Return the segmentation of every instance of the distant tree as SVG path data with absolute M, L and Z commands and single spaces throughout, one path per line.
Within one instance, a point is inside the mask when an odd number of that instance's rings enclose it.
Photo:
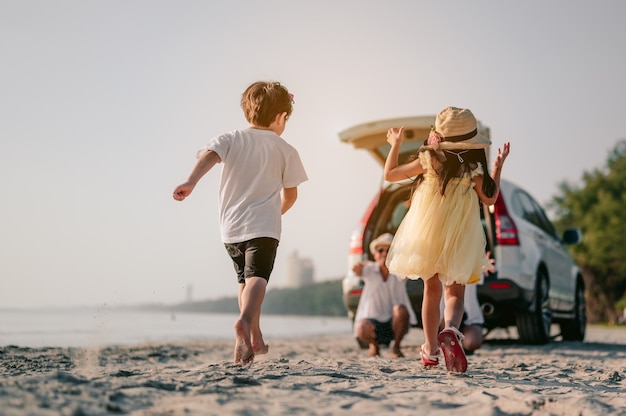
M 319 316 L 346 316 L 347 312 L 343 304 L 341 286 L 341 280 L 333 280 L 314 283 L 297 288 L 279 288 L 273 289 L 267 292 L 263 305 L 263 312 L 270 314 L 310 315 Z
M 302 315 L 321 316 L 348 316 L 342 300 L 341 279 L 313 283 L 299 288 L 274 288 L 267 291 L 262 308 L 264 314 Z M 172 306 L 155 305 L 143 306 L 142 309 L 160 310 L 164 309 L 181 312 L 208 313 L 239 313 L 237 297 L 227 297 L 214 300 L 207 300 L 192 302 L 186 302 Z
M 581 188 L 564 182 L 559 185 L 559 192 L 550 204 L 556 215 L 555 225 L 561 229 L 571 226 L 580 227 L 583 233 L 583 243 L 570 247 L 570 252 L 583 270 L 583 276 L 587 290 L 588 312 L 590 321 L 602 321 L 617 322 L 616 303 L 626 292 L 626 140 L 620 140 L 611 151 L 605 168 L 583 173 Z

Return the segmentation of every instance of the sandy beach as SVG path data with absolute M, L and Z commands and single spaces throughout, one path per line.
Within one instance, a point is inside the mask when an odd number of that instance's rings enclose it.
M 544 346 L 526 346 L 518 344 L 503 332 L 492 333 L 482 348 L 468 358 L 469 370 L 463 375 L 448 374 L 442 364 L 437 368 L 423 368 L 419 360 L 419 346 L 423 341 L 423 332 L 413 327 L 405 340 L 404 348 L 405 358 L 391 359 L 389 349 L 383 349 L 381 358 L 369 358 L 349 334 L 291 339 L 268 339 L 270 353 L 257 357 L 249 369 L 232 364 L 233 341 L 214 341 L 187 343 L 151 344 L 97 349 L 0 347 L 0 415 L 100 415 L 111 414 L 156 415 L 377 415 L 394 413 L 404 415 L 626 415 L 626 327 L 606 328 L 589 326 L 586 342 L 553 342 Z

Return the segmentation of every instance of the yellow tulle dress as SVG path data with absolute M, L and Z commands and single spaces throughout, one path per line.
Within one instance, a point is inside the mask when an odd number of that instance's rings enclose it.
M 489 263 L 485 254 L 486 240 L 480 217 L 480 208 L 478 196 L 473 187 L 472 177 L 484 174 L 481 163 L 473 170 L 462 177 L 451 179 L 447 185 L 445 195 L 441 195 L 438 176 L 432 164 L 430 151 L 419 152 L 419 160 L 426 171 L 423 180 L 416 188 L 412 196 L 410 207 L 395 235 L 387 257 L 387 265 L 390 272 L 398 276 L 413 279 L 422 278 L 426 280 L 437 274 L 440 280 L 447 285 L 455 283 L 466 284 L 480 282 L 484 267 L 488 267 Z

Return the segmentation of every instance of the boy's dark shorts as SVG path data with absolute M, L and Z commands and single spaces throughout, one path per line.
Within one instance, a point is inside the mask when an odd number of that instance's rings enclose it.
M 368 319 L 375 327 L 376 339 L 379 344 L 385 345 L 389 345 L 394 338 L 392 326 L 392 321 L 390 320 L 386 322 L 381 322 L 374 319 Z
M 274 265 L 279 241 L 273 238 L 265 237 L 261 237 L 238 243 L 224 243 L 225 247 L 229 255 L 233 261 L 234 267 L 237 274 L 238 283 L 245 283 L 245 279 L 249 277 L 260 277 L 268 281 Z

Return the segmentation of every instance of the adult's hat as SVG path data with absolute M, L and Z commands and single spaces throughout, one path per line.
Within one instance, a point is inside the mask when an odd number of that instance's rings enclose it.
M 393 235 L 389 233 L 385 233 L 379 236 L 371 242 L 369 247 L 372 254 L 375 252 L 378 247 L 384 246 L 388 247 L 392 245 L 391 244 L 393 240 Z

